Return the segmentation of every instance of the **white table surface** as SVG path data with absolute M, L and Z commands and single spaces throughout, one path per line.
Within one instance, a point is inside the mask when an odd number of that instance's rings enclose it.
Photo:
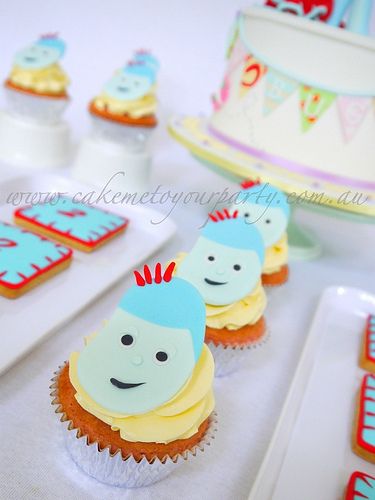
M 82 337 L 95 330 L 111 312 L 132 279 L 127 279 L 98 300 L 67 325 L 38 347 L 0 378 L 0 498 L 8 500 L 33 499 L 136 499 L 239 500 L 246 499 L 269 441 L 291 379 L 321 291 L 328 285 L 356 286 L 375 294 L 375 226 L 361 225 L 301 211 L 297 218 L 317 234 L 325 250 L 319 261 L 292 263 L 290 283 L 272 293 L 267 313 L 271 334 L 270 342 L 261 350 L 256 351 L 252 364 L 247 369 L 215 382 L 219 428 L 216 439 L 209 450 L 160 483 L 140 490 L 123 490 L 102 485 L 78 471 L 63 448 L 59 425 L 50 405 L 48 386 L 52 373 L 71 351 L 82 348 Z M 72 77 L 81 70 L 81 78 L 76 78 L 71 90 L 75 99 L 67 115 L 77 140 L 87 131 L 87 119 L 83 109 L 84 105 L 119 59 L 125 57 L 131 48 L 144 44 L 155 49 L 165 68 L 161 75 L 162 122 L 155 145 L 153 184 L 180 191 L 222 190 L 229 183 L 203 167 L 168 136 L 163 127 L 167 114 L 180 111 L 192 113 L 209 109 L 207 96 L 217 85 L 223 67 L 222 56 L 226 30 L 235 10 L 231 1 L 189 1 L 177 9 L 172 1 L 151 2 L 144 0 L 138 3 L 107 1 L 62 2 L 37 0 L 27 4 L 21 0 L 14 0 L 3 15 L 3 26 L 0 39 L 8 50 L 0 62 L 0 74 L 8 72 L 12 53 L 8 47 L 26 43 L 40 31 L 59 29 L 75 48 L 65 60 Z M 177 208 L 172 215 L 179 225 L 179 235 L 155 260 L 166 261 L 178 251 L 191 248 L 199 226 L 204 220 L 206 208 L 190 205 Z M 88 60 L 93 51 L 90 38 L 98 27 L 102 30 L 97 50 L 101 69 L 95 72 L 98 62 L 95 58 Z M 81 35 L 82 22 L 88 39 Z M 3 178 L 15 172 L 9 168 Z M 129 11 L 134 22 L 127 23 Z M 207 71 L 208 60 L 213 70 Z

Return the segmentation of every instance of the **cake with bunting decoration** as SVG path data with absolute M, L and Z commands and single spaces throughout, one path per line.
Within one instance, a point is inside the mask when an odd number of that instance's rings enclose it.
M 262 284 L 265 286 L 277 286 L 285 283 L 288 279 L 289 272 L 288 261 L 288 245 L 287 228 L 290 215 L 290 208 L 285 194 L 275 187 L 268 184 L 263 184 L 258 180 L 254 181 L 245 181 L 241 184 L 242 190 L 237 197 L 233 208 L 237 209 L 239 215 L 245 218 L 247 224 L 256 226 L 260 233 L 263 239 L 265 247 L 265 258 L 262 273 Z
M 190 252 L 178 254 L 176 260 L 176 275 L 192 283 L 199 291 L 206 305 L 206 327 L 205 340 L 214 354 L 217 377 L 225 375 L 241 367 L 248 357 L 249 350 L 262 344 L 266 338 L 266 326 L 263 314 L 266 306 L 266 297 L 261 281 L 261 276 L 265 251 L 262 236 L 254 224 L 248 225 L 244 217 L 238 217 L 238 211 L 231 212 L 225 209 L 209 215 L 209 220 L 201 231 L 200 235 Z
M 176 117 L 170 121 L 171 134 L 189 148 L 201 160 L 215 165 L 237 178 L 261 178 L 263 182 L 269 182 L 286 192 L 308 197 L 310 193 L 322 194 L 314 202 L 369 215 L 375 215 L 375 171 L 372 164 L 375 153 L 375 118 L 374 107 L 375 85 L 375 40 L 369 36 L 370 11 L 374 3 L 370 0 L 269 0 L 262 6 L 253 6 L 238 13 L 231 30 L 226 52 L 227 62 L 222 82 L 212 98 L 213 111 L 210 117 Z
M 161 479 L 204 446 L 211 439 L 215 423 L 213 390 L 214 362 L 208 347 L 204 344 L 205 322 L 204 302 L 196 288 L 185 280 L 172 276 L 175 264 L 171 263 L 164 271 L 159 262 L 152 271 L 146 264 L 142 272 L 135 271 L 135 283 L 124 295 L 112 316 L 98 332 L 88 337 L 82 351 L 72 353 L 69 360 L 57 373 L 52 386 L 53 403 L 62 421 L 69 421 L 69 427 L 64 433 L 68 449 L 73 459 L 85 472 L 103 482 L 122 487 L 145 486 Z

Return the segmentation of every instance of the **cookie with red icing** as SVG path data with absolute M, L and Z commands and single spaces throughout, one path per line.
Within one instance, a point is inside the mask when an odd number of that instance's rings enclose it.
M 375 315 L 369 315 L 366 324 L 365 330 L 363 336 L 361 351 L 360 356 L 360 367 L 369 372 L 375 373 Z
M 72 259 L 73 252 L 69 249 L 23 229 L 1 222 L 0 223 L 0 294 L 8 298 L 16 298 L 42 282 L 68 267 Z
M 30 206 L 21 208 L 15 211 L 14 218 L 16 223 L 35 232 L 51 238 L 77 249 L 86 252 L 90 252 L 103 245 L 115 237 L 123 233 L 129 223 L 128 219 L 93 206 L 78 202 L 66 197 L 59 197 L 57 201 Z
M 370 462 L 375 463 L 375 376 L 371 374 L 366 374 L 363 379 L 359 394 L 357 410 L 356 413 L 352 444 L 353 451 L 362 458 Z
M 345 500 L 375 500 L 375 477 L 369 475 L 363 472 L 356 471 L 351 475 L 346 491 Z

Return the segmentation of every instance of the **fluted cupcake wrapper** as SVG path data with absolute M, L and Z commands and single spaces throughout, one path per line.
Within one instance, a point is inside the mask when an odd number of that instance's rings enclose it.
M 103 483 L 114 486 L 129 488 L 143 487 L 159 481 L 166 477 L 174 470 L 179 467 L 191 457 L 196 456 L 199 451 L 203 452 L 206 447 L 210 445 L 215 436 L 217 422 L 215 412 L 210 417 L 208 428 L 199 444 L 181 454 L 171 457 L 167 455 L 161 460 L 157 457 L 150 461 L 145 457 L 140 461 L 136 461 L 132 455 L 123 458 L 120 450 L 112 455 L 109 448 L 100 449 L 98 442 L 88 443 L 87 435 L 82 435 L 80 429 L 73 426 L 73 422 L 69 420 L 59 403 L 57 389 L 57 380 L 62 368 L 61 366 L 52 381 L 51 389 L 52 405 L 56 407 L 54 412 L 60 416 L 60 421 L 64 424 L 63 435 L 66 447 L 71 457 L 78 467 L 92 477 Z
M 269 339 L 270 335 L 268 329 L 260 341 L 245 345 L 226 345 L 222 344 L 216 345 L 210 341 L 207 344 L 210 349 L 215 361 L 215 376 L 218 377 L 226 376 L 243 368 L 246 363 L 250 361 L 254 350 L 264 345 Z

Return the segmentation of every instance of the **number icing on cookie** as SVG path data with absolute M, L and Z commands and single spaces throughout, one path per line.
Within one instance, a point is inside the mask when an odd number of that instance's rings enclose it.
M 368 319 L 366 331 L 365 336 L 366 334 L 366 357 L 370 360 L 374 362 L 375 362 L 375 316 L 371 315 L 370 315 Z
M 84 243 L 89 245 L 94 244 L 101 240 L 106 238 L 122 229 L 126 226 L 128 221 L 124 218 L 97 208 L 80 203 L 76 203 L 72 199 L 62 197 L 55 203 L 51 203 L 41 204 L 30 207 L 22 208 L 16 211 L 16 216 L 39 226 L 67 237 Z
M 41 274 L 46 270 L 70 257 L 72 253 L 70 249 L 49 241 L 34 234 L 16 227 L 4 223 L 0 223 L 0 283 L 5 286 L 9 286 L 14 287 L 21 286 L 31 279 Z
M 346 495 L 345 500 L 375 500 L 375 478 L 369 475 L 359 471 L 357 471 L 352 474 L 349 481 Z
M 360 395 L 357 439 L 360 446 L 371 453 L 375 453 L 375 376 L 369 374 L 364 377 L 362 384 Z

